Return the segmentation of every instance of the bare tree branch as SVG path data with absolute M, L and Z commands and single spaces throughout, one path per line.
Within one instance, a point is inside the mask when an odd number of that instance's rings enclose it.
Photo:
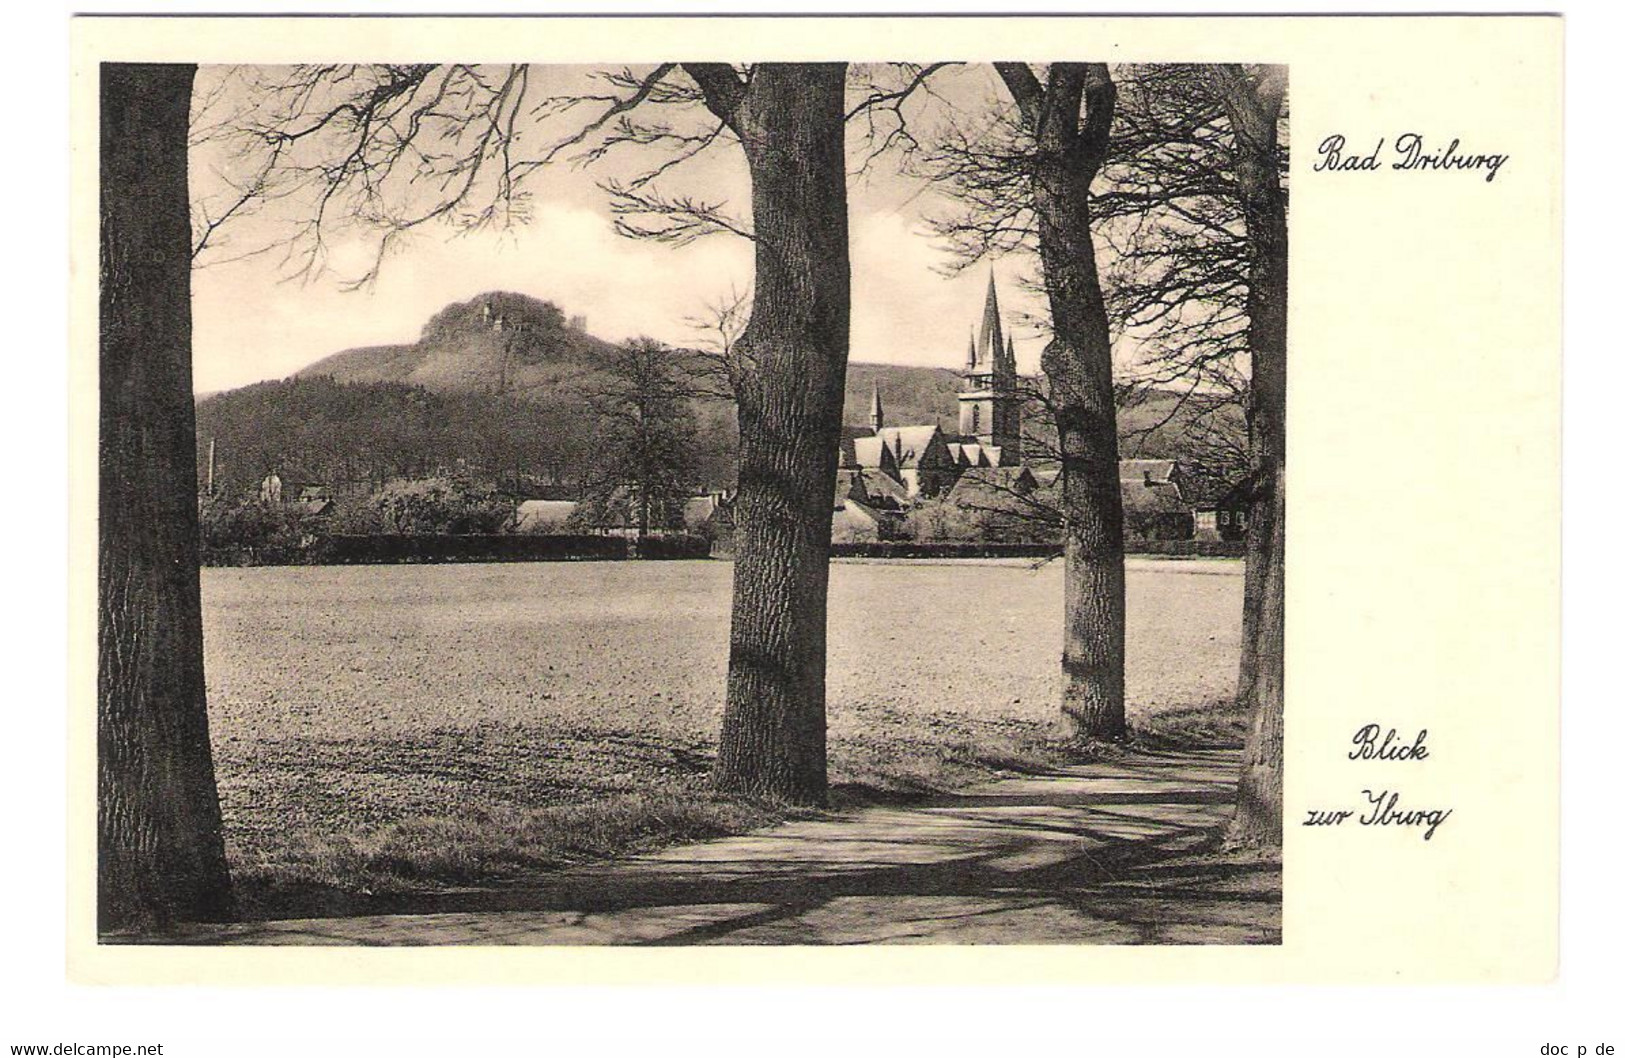
M 306 281 L 329 269 L 330 244 L 337 235 L 368 237 L 375 251 L 370 266 L 341 280 L 346 289 L 369 285 L 392 250 L 413 232 L 438 224 L 459 233 L 526 222 L 530 215 L 524 184 L 529 176 L 556 163 L 595 164 L 624 146 L 656 154 L 649 166 L 618 186 L 617 228 L 624 234 L 680 242 L 712 230 L 744 231 L 723 215 L 719 204 L 656 189 L 658 179 L 725 137 L 725 126 L 712 120 L 695 128 L 661 117 L 639 118 L 644 109 L 673 113 L 705 108 L 705 96 L 666 62 L 643 71 L 611 70 L 593 75 L 608 91 L 536 97 L 530 66 L 311 66 L 232 69 L 201 93 L 194 119 L 194 140 L 222 159 L 221 183 L 231 194 L 204 196 L 194 220 L 194 256 L 200 265 L 223 259 L 213 253 L 227 227 L 253 213 L 261 217 L 260 245 L 230 260 L 279 248 L 286 277 Z M 652 226 L 629 220 L 640 208 L 664 219 Z
M 745 98 L 746 80 L 731 66 L 724 63 L 683 63 L 683 70 L 698 86 L 703 94 L 707 106 L 715 116 L 729 126 L 736 134 L 740 133 L 737 112 Z

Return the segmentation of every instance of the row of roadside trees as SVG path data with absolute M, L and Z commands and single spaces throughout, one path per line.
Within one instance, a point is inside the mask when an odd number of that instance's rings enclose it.
M 725 343 L 718 364 L 737 403 L 740 436 L 733 599 L 727 690 L 714 783 L 724 792 L 813 804 L 826 797 L 824 676 L 830 515 L 845 379 L 851 299 L 847 228 L 848 126 L 865 130 L 865 166 L 890 149 L 957 170 L 974 252 L 1033 248 L 1050 318 L 1042 369 L 1057 431 L 1066 562 L 1063 710 L 1079 740 L 1124 739 L 1124 579 L 1116 420 L 1123 382 L 1113 372 L 1114 324 L 1096 242 L 1097 203 L 1132 191 L 1111 182 L 1112 165 L 1131 145 L 1118 136 L 1119 84 L 1105 63 L 998 64 L 990 142 L 967 135 L 933 154 L 911 126 L 952 64 L 851 69 L 845 63 L 679 64 L 605 74 L 606 91 L 539 100 L 529 95 L 530 68 L 449 66 L 285 67 L 254 72 L 229 115 L 189 121 L 196 70 L 191 66 L 109 65 L 102 68 L 101 512 L 99 741 L 100 911 L 104 929 L 229 914 L 230 899 L 203 694 L 190 358 L 190 277 L 193 260 L 231 217 L 265 203 L 320 202 L 302 221 L 315 268 L 326 223 L 356 223 L 378 234 L 379 262 L 399 237 L 441 222 L 502 223 L 526 177 L 580 151 L 588 162 L 613 150 L 670 150 L 635 180 L 605 182 L 623 233 L 677 243 L 721 229 L 753 241 L 755 272 L 747 323 Z M 1252 496 L 1242 693 L 1255 715 L 1231 836 L 1239 844 L 1280 843 L 1286 208 L 1277 136 L 1285 82 L 1273 68 L 1183 67 L 1179 88 L 1203 105 L 1186 118 L 1223 147 L 1203 191 L 1239 204 L 1239 223 L 1224 228 L 1243 256 Z M 749 220 L 728 215 L 719 203 L 660 191 L 660 178 L 700 151 L 738 148 L 750 180 Z M 228 206 L 188 216 L 188 132 L 232 139 L 247 167 Z M 1194 208 L 1177 185 L 1145 194 L 1143 219 Z M 555 119 L 552 134 L 530 127 L 538 113 Z

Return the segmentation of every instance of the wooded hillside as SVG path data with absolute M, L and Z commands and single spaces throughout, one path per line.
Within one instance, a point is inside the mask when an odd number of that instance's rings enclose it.
M 346 349 L 283 379 L 204 397 L 197 408 L 200 474 L 207 474 L 209 443 L 215 443 L 217 491 L 236 495 L 253 489 L 273 469 L 286 480 L 373 489 L 391 478 L 462 472 L 523 493 L 547 485 L 567 490 L 592 470 L 594 421 L 581 393 L 591 388 L 613 346 L 569 324 L 557 305 L 520 294 L 496 292 L 444 307 L 429 320 L 416 344 Z M 888 425 L 939 422 L 946 430 L 957 430 L 959 377 L 954 369 L 853 362 L 849 365 L 844 418 L 849 425 L 867 425 L 873 385 L 879 383 Z M 1191 412 L 1178 409 L 1178 394 L 1158 392 L 1127 408 L 1120 417 L 1124 457 L 1180 457 L 1188 446 Z M 737 432 L 731 403 L 713 398 L 695 398 L 694 485 L 721 488 L 733 485 Z

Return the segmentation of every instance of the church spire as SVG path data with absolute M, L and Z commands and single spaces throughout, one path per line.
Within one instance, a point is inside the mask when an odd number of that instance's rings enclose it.
M 990 269 L 989 279 L 983 316 L 976 345 L 977 360 L 986 364 L 986 370 L 992 371 L 1003 353 L 1005 344 L 1000 318 L 996 289 L 995 277 Z
M 884 425 L 884 416 L 881 398 L 878 386 L 878 379 L 873 384 L 872 399 L 869 419 L 873 431 L 878 435 Z
M 998 466 L 1020 466 L 1022 458 L 1022 412 L 1015 361 L 1013 338 L 1004 331 L 1000 314 L 995 276 L 990 272 L 980 326 L 973 331 L 971 349 L 958 396 L 960 410 L 958 435 L 968 441 L 973 438 L 986 449 L 998 451 Z

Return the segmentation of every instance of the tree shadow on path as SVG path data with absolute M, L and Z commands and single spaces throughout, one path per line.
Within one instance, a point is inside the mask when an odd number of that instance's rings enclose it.
M 524 886 L 379 898 L 360 916 L 262 922 L 199 930 L 182 943 L 402 944 L 790 944 L 919 943 L 1280 943 L 1280 859 L 1238 856 L 1219 851 L 1220 832 L 1233 799 L 1233 752 L 1142 754 L 994 784 L 905 806 L 888 805 L 565 872 Z

